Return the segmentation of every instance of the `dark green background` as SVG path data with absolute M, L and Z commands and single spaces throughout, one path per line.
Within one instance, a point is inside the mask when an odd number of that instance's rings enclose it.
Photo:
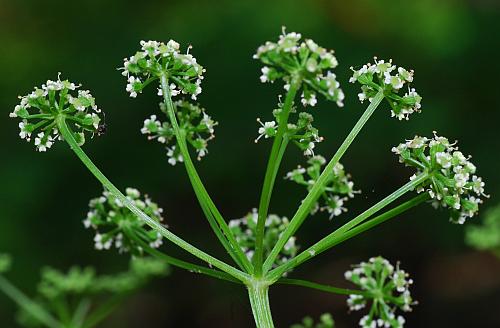
M 94 265 L 103 273 L 123 269 L 127 259 L 112 252 L 94 252 L 91 232 L 84 230 L 81 221 L 86 215 L 88 200 L 101 192 L 99 185 L 61 141 L 47 153 L 34 153 L 34 146 L 18 139 L 17 122 L 7 118 L 20 96 L 63 71 L 63 76 L 90 89 L 105 113 L 109 133 L 84 145 L 87 152 L 118 187 L 133 186 L 145 191 L 165 208 L 168 225 L 175 232 L 212 253 L 224 257 L 196 203 L 182 166 L 171 167 L 160 144 L 149 142 L 138 132 L 144 118 L 157 111 L 158 100 L 152 88 L 133 100 L 124 91 L 126 82 L 117 70 L 123 59 L 136 51 L 140 39 L 170 40 L 194 45 L 193 53 L 207 69 L 200 101 L 220 123 L 206 159 L 198 164 L 199 172 L 226 218 L 240 217 L 257 204 L 270 142 L 253 143 L 257 131 L 256 116 L 269 120 L 281 86 L 259 83 L 260 64 L 251 59 L 256 47 L 267 40 L 276 40 L 282 25 L 335 50 L 340 63 L 337 74 L 347 97 L 343 110 L 323 101 L 312 111 L 325 141 L 316 150 L 330 157 L 364 109 L 357 100 L 357 87 L 347 83 L 351 66 L 363 65 L 376 55 L 415 70 L 415 87 L 423 97 L 423 112 L 405 123 L 390 118 L 389 110 L 381 106 L 342 160 L 363 194 L 349 202 L 349 213 L 330 222 L 324 215 L 313 216 L 299 232 L 299 242 L 305 246 L 331 231 L 335 226 L 382 198 L 408 180 L 411 172 L 400 165 L 389 148 L 416 134 L 430 135 L 433 130 L 459 141 L 463 152 L 471 155 L 492 196 L 483 207 L 498 203 L 500 188 L 498 169 L 500 141 L 498 137 L 500 78 L 500 6 L 497 0 L 333 1 L 250 1 L 246 0 L 182 1 L 50 1 L 0 0 L 0 249 L 15 256 L 15 267 L 8 277 L 29 294 L 33 292 L 40 266 L 51 265 L 63 269 L 73 264 Z M 446 213 L 424 205 L 354 240 L 342 244 L 294 272 L 292 276 L 345 286 L 342 275 L 349 265 L 380 254 L 397 261 L 415 277 L 414 293 L 420 304 L 407 318 L 409 327 L 500 327 L 500 267 L 494 257 L 469 250 L 463 243 L 464 227 L 448 224 Z M 176 270 L 169 278 L 156 281 L 127 302 L 103 327 L 252 327 L 252 320 L 244 289 Z M 362 313 L 347 314 L 345 298 L 299 288 L 278 286 L 270 292 L 277 327 L 284 327 L 308 314 L 332 311 L 339 327 L 355 327 Z M 271 210 L 277 214 L 291 216 L 304 193 L 301 188 L 279 178 Z M 14 327 L 14 305 L 0 294 L 0 327 Z M 294 148 L 286 155 L 280 175 L 305 160 Z M 169 245 L 164 248 L 174 255 L 185 256 Z

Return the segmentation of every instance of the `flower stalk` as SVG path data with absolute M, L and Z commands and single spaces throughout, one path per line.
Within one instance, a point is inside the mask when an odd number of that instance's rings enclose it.
M 272 147 L 267 166 L 259 204 L 256 239 L 254 262 L 256 276 L 262 275 L 262 266 L 264 249 L 263 248 L 265 221 L 267 217 L 273 188 L 282 158 L 288 144 L 288 140 L 285 135 L 289 115 L 291 111 L 296 94 L 300 86 L 301 82 L 300 78 L 294 76 L 290 84 L 279 118 L 279 125 Z
M 328 181 L 328 177 L 335 166 L 339 161 L 374 112 L 384 97 L 382 88 L 375 96 L 367 108 L 351 131 L 325 168 L 318 179 L 302 202 L 292 219 L 290 224 L 281 236 L 277 243 L 264 263 L 263 268 L 264 273 L 268 272 L 271 268 L 277 256 L 288 240 L 298 229 L 310 212 L 312 207 L 320 195 L 325 185 Z
M 168 116 L 172 125 L 185 165 L 191 183 L 202 208 L 212 228 L 220 241 L 226 250 L 240 267 L 242 269 L 249 273 L 253 271 L 252 265 L 244 254 L 235 239 L 226 222 L 211 199 L 198 174 L 191 159 L 185 138 L 178 124 L 171 96 L 171 91 L 168 82 L 168 78 L 166 74 L 162 74 L 160 80 L 163 95 L 166 106 Z
M 169 264 L 177 267 L 194 273 L 198 273 L 206 275 L 215 278 L 230 282 L 237 283 L 241 282 L 230 275 L 224 272 L 212 269 L 192 263 L 185 261 L 179 259 L 166 254 L 151 247 L 142 240 L 132 231 L 125 232 L 130 238 L 135 240 L 142 248 L 146 252 L 152 256 L 164 261 Z
M 299 254 L 288 262 L 269 272 L 267 278 L 273 281 L 279 278 L 286 272 L 334 246 L 387 220 L 429 199 L 429 195 L 421 195 L 394 208 L 367 222 L 363 226 L 362 222 L 370 218 L 371 216 L 399 198 L 419 184 L 426 179 L 428 179 L 428 174 L 424 173 L 406 184 L 362 213 Z
M 63 328 L 63 325 L 43 308 L 29 298 L 23 293 L 19 290 L 0 274 L 0 290 L 7 295 L 16 302 L 19 307 L 23 309 L 49 328 Z
M 149 226 L 170 241 L 191 254 L 227 273 L 241 281 L 247 281 L 248 275 L 241 271 L 219 260 L 190 244 L 168 230 L 162 225 L 148 216 L 136 206 L 117 188 L 111 182 L 95 165 L 76 142 L 71 132 L 66 124 L 64 116 L 57 117 L 57 126 L 63 138 L 81 161 L 89 170 L 103 185 L 107 189 L 118 199 L 132 212 Z

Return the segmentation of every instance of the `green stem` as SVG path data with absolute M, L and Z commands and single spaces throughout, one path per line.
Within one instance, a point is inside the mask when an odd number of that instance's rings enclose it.
M 274 328 L 274 325 L 271 312 L 268 295 L 269 285 L 263 281 L 257 280 L 248 285 L 248 292 L 253 315 L 255 322 L 257 328 Z
M 191 159 L 184 134 L 179 127 L 176 116 L 174 106 L 172 102 L 170 88 L 168 84 L 168 79 L 166 75 L 161 75 L 161 83 L 162 91 L 167 110 L 168 115 L 174 131 L 179 148 L 183 157 L 185 166 L 192 185 L 199 202 L 210 224 L 216 235 L 226 250 L 237 264 L 244 270 L 249 273 L 253 272 L 253 267 L 237 242 L 233 234 L 212 200 L 209 195 L 201 180 Z
M 145 242 L 141 239 L 137 237 L 132 231 L 126 232 L 127 236 L 128 236 L 137 242 L 146 252 L 155 257 L 164 261 L 169 264 L 189 271 L 195 273 L 199 273 L 204 274 L 211 277 L 223 280 L 236 283 L 240 283 L 240 281 L 234 278 L 230 275 L 224 272 L 208 268 L 185 261 L 176 258 L 168 255 L 164 253 L 152 248 Z
M 263 269 L 264 273 L 270 270 L 277 257 L 281 250 L 289 239 L 296 232 L 308 215 L 312 207 L 322 192 L 325 185 L 328 181 L 329 175 L 332 174 L 334 168 L 348 148 L 354 140 L 380 103 L 384 97 L 383 90 L 380 90 L 372 100 L 370 104 L 327 165 L 301 204 L 287 227 L 272 250 L 270 254 L 264 263 Z
M 40 322 L 48 327 L 53 328 L 62 328 L 62 324 L 57 320 L 41 306 L 34 302 L 18 289 L 13 285 L 5 278 L 0 274 L 0 290 L 4 292 L 8 296 L 20 307 L 22 308 Z
M 293 77 L 279 116 L 278 129 L 274 140 L 268 162 L 261 194 L 258 212 L 258 218 L 256 230 L 256 236 L 254 262 L 256 276 L 262 275 L 262 266 L 264 250 L 263 245 L 265 231 L 265 222 L 267 218 L 270 202 L 275 181 L 280 164 L 288 142 L 285 134 L 287 130 L 288 118 L 292 108 L 295 96 L 300 86 L 301 80 L 297 77 Z
M 300 286 L 304 287 L 318 290 L 330 293 L 338 294 L 343 295 L 350 295 L 354 294 L 361 295 L 365 295 L 366 293 L 360 290 L 355 290 L 340 288 L 328 285 L 321 284 L 312 282 L 306 280 L 282 278 L 277 281 L 278 284 L 291 285 Z
M 92 328 L 97 326 L 100 322 L 108 317 L 124 299 L 128 295 L 116 295 L 114 296 L 94 311 L 88 318 L 84 324 L 82 328 Z
M 324 251 L 363 232 L 400 214 L 411 208 L 416 206 L 427 200 L 429 196 L 426 194 L 422 194 L 376 217 L 365 223 L 359 224 L 377 211 L 372 211 L 372 210 L 380 207 L 388 197 L 386 198 L 344 225 L 319 241 L 284 264 L 269 272 L 269 279 L 272 281 L 279 278 L 287 271 L 301 264 Z M 352 225 L 357 222 L 358 226 Z
M 242 281 L 248 280 L 247 274 L 219 260 L 190 244 L 171 232 L 158 222 L 154 220 L 142 211 L 132 202 L 118 189 L 106 177 L 95 165 L 76 142 L 70 130 L 67 125 L 63 116 L 58 116 L 57 121 L 58 129 L 64 139 L 82 162 L 89 170 L 102 184 L 109 191 L 117 198 L 133 213 L 140 219 L 153 229 L 159 233 L 168 240 L 188 252 L 219 269 Z
M 56 298 L 55 298 L 52 303 L 59 320 L 64 326 L 69 326 L 71 322 L 71 316 L 70 311 L 68 305 L 64 296 L 60 296 Z
M 378 216 L 349 230 L 336 238 L 331 240 L 329 247 L 330 248 L 339 244 L 384 222 L 395 217 L 400 214 L 430 199 L 430 196 L 426 193 L 418 196 Z
M 85 298 L 80 301 L 73 315 L 71 322 L 71 327 L 78 328 L 84 327 L 83 326 L 86 315 L 87 315 L 91 305 L 91 303 L 89 299 Z

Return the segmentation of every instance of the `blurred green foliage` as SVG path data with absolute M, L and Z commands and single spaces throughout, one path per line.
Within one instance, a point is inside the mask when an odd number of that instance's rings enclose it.
M 495 0 L 421 0 L 417 1 L 371 0 L 334 1 L 318 0 L 284 0 L 262 1 L 240 0 L 110 1 L 0 0 L 0 109 L 0 145 L 4 151 L 0 161 L 0 250 L 13 254 L 18 260 L 13 272 L 22 286 L 32 286 L 37 278 L 35 269 L 44 265 L 63 267 L 76 263 L 113 271 L 127 259 L 93 251 L 91 234 L 82 227 L 88 200 L 102 189 L 61 142 L 48 154 L 34 154 L 33 147 L 17 138 L 17 126 L 8 117 L 20 95 L 63 71 L 63 77 L 81 83 L 95 95 L 98 106 L 106 112 L 107 135 L 88 142 L 85 148 L 101 168 L 120 188 L 131 184 L 149 193 L 166 211 L 166 222 L 176 233 L 222 257 L 224 253 L 209 233 L 182 167 L 169 167 L 165 153 L 140 135 L 143 120 L 156 110 L 158 98 L 152 91 L 137 99 L 130 99 L 125 91 L 125 81 L 116 69 L 142 39 L 174 40 L 194 45 L 193 53 L 207 70 L 200 102 L 220 122 L 208 156 L 198 166 L 208 189 L 227 219 L 240 217 L 257 204 L 270 143 L 253 144 L 257 129 L 255 118 L 270 119 L 281 87 L 260 84 L 259 64 L 251 58 L 257 46 L 279 34 L 283 25 L 335 50 L 340 63 L 337 76 L 346 94 L 346 107 L 340 110 L 323 101 L 314 110 L 318 127 L 325 140 L 316 150 L 326 157 L 333 153 L 363 110 L 357 99 L 357 87 L 347 84 L 351 66 L 361 65 L 376 55 L 415 70 L 415 86 L 423 97 L 423 112 L 405 123 L 390 119 L 386 110 L 377 112 L 342 161 L 363 193 L 349 202 L 349 212 L 331 222 L 321 215 L 310 219 L 298 236 L 304 246 L 354 214 L 383 197 L 409 178 L 409 170 L 400 167 L 389 148 L 416 134 L 428 135 L 433 130 L 460 141 L 462 151 L 472 154 L 492 199 L 485 204 L 494 203 L 500 191 L 499 176 L 496 172 L 500 139 L 497 134 L 500 115 L 498 98 L 500 6 Z M 423 206 L 394 221 L 343 245 L 295 273 L 330 283 L 340 280 L 341 264 L 380 254 L 403 261 L 417 282 L 431 271 L 431 259 L 439 255 L 458 256 L 465 251 L 462 227 L 448 225 L 446 212 L 437 214 Z M 180 273 L 135 297 L 124 310 L 106 323 L 106 327 L 150 327 L 206 326 L 206 322 L 218 322 L 218 327 L 250 327 L 251 317 L 244 290 Z M 498 318 L 491 308 L 500 306 L 500 294 L 489 292 L 488 297 L 476 298 L 473 294 L 458 300 L 440 300 L 434 290 L 426 290 L 425 278 L 415 291 L 421 304 L 408 319 L 408 327 L 440 326 L 469 327 L 481 322 L 483 327 L 499 326 Z M 270 293 L 278 326 L 290 325 L 306 315 L 333 312 L 339 328 L 356 324 L 345 312 L 345 300 L 308 291 L 292 289 L 298 302 L 292 302 L 289 287 L 278 287 Z M 271 207 L 273 213 L 290 216 L 304 194 L 302 189 L 279 180 Z M 0 295 L 0 315 L 2 326 L 11 327 L 14 307 Z M 284 159 L 282 175 L 303 160 L 299 152 L 292 150 Z M 180 295 L 181 289 L 196 290 L 192 295 Z M 185 256 L 169 247 L 175 255 Z
M 484 219 L 480 225 L 475 225 L 469 226 L 466 232 L 466 241 L 470 246 L 480 250 L 490 251 L 500 258 L 500 205 L 498 205 L 490 209 L 484 214 Z
M 302 321 L 302 322 L 298 324 L 294 324 L 289 328 L 334 328 L 335 324 L 331 314 L 327 313 L 325 313 L 320 316 L 320 322 L 319 322 L 315 324 L 314 320 L 310 317 L 305 317 Z

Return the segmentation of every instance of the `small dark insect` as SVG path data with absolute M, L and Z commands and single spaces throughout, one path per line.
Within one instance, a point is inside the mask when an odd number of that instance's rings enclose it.
M 97 135 L 100 136 L 104 135 L 106 132 L 107 128 L 106 123 L 102 123 L 100 124 L 99 125 L 97 131 Z
M 107 130 L 107 126 L 105 121 L 106 119 L 104 111 L 103 113 L 103 121 L 99 123 L 98 127 L 96 132 L 99 137 L 105 134 Z

